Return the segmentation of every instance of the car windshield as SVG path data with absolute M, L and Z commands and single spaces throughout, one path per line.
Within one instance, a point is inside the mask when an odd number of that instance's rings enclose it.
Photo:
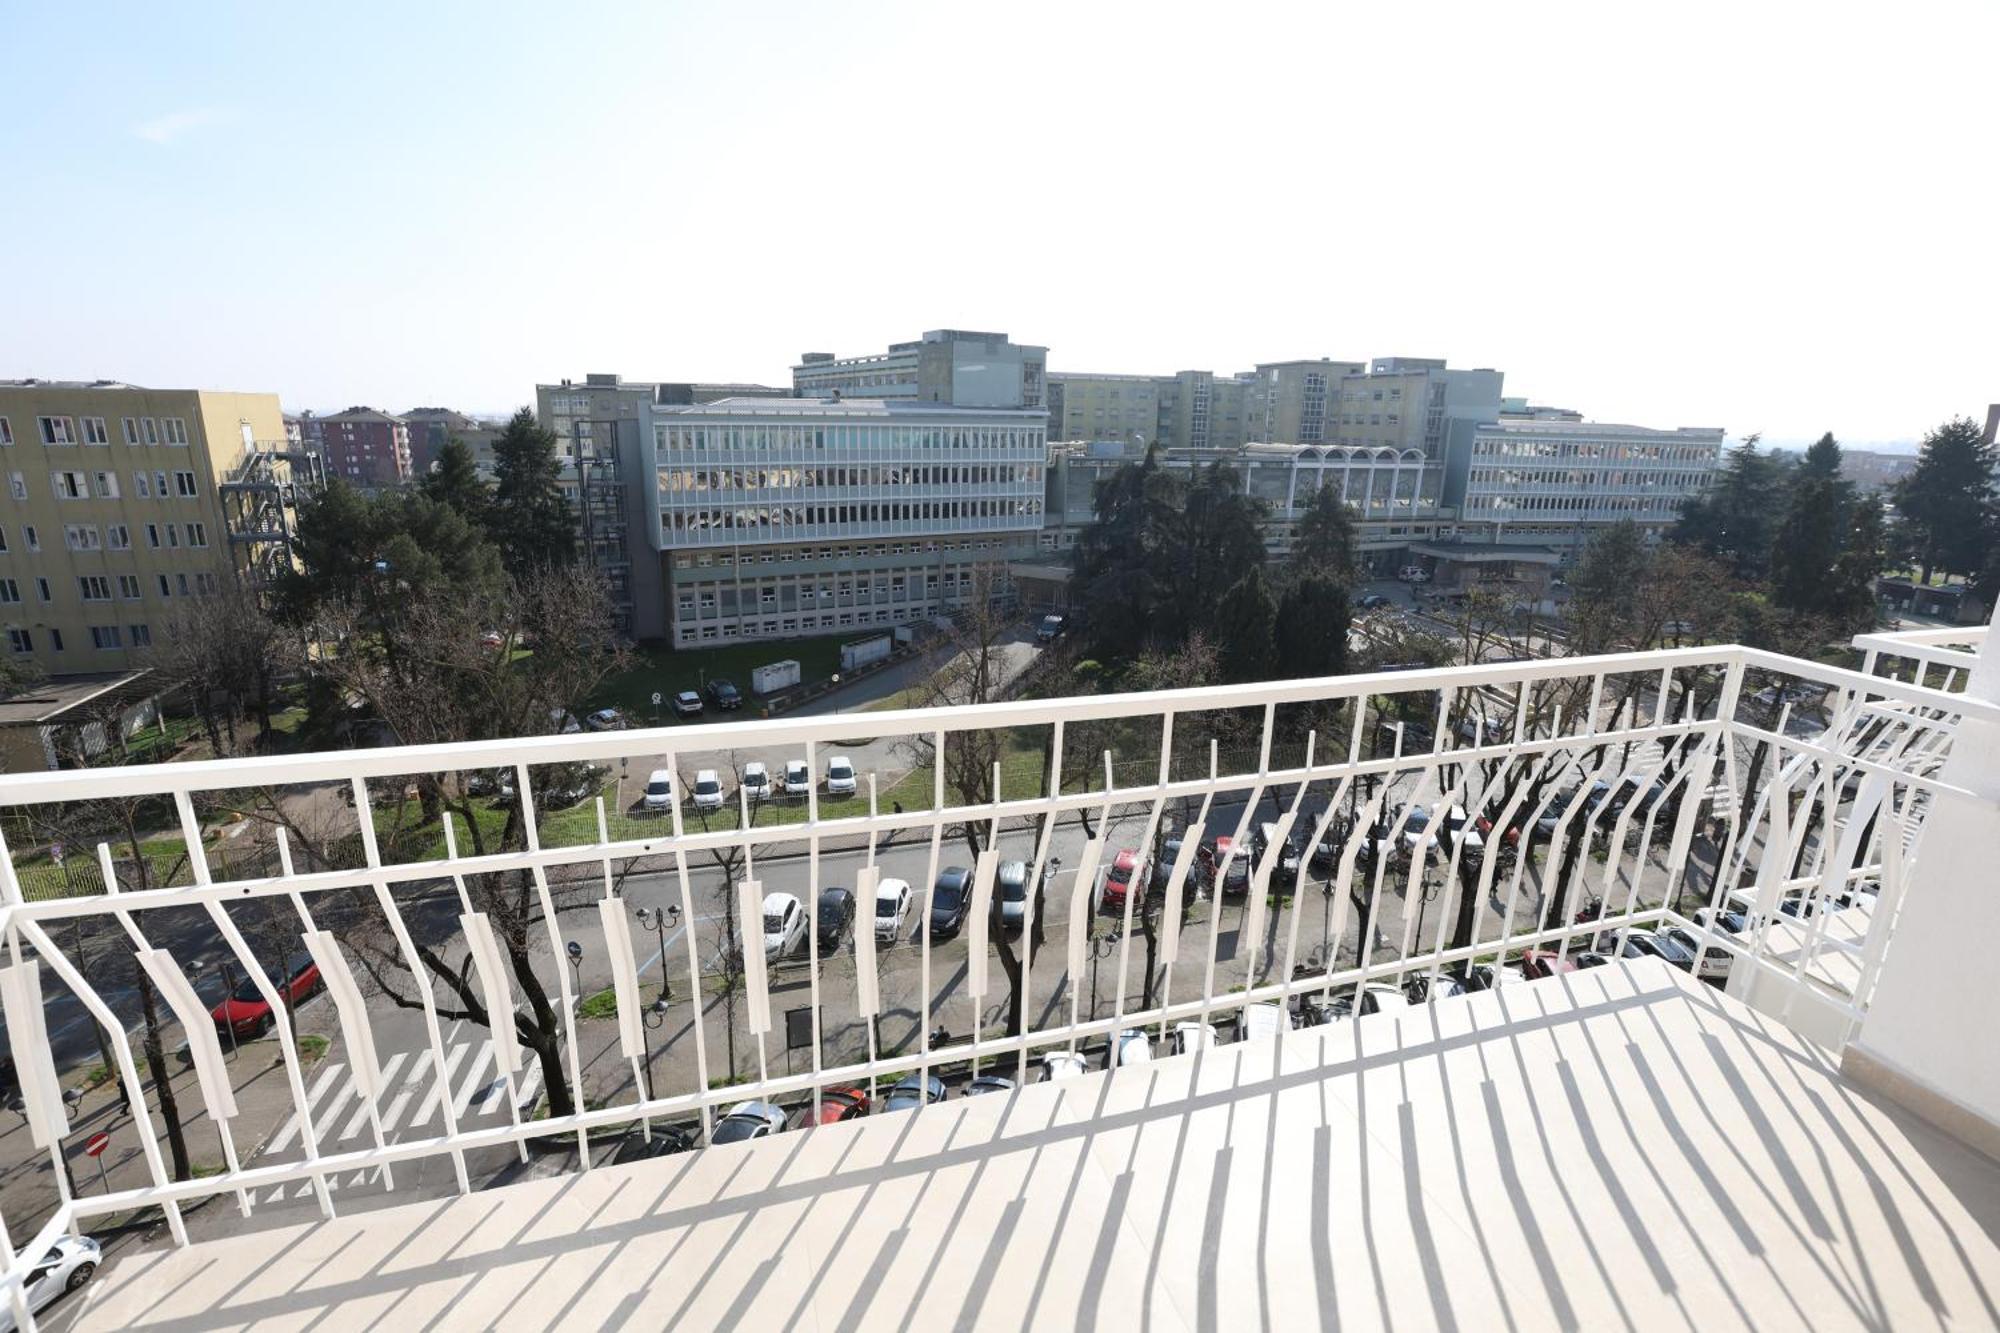
M 1128 865 L 1114 865 L 1109 873 L 1109 877 L 1113 882 L 1122 883 L 1128 882 L 1132 872 L 1132 867 Z
M 956 909 L 963 897 L 963 882 L 956 879 L 940 880 L 936 887 L 933 900 L 936 907 L 948 910 Z
M 745 784 L 754 787 L 764 785 L 768 779 L 766 773 L 762 770 L 753 768 L 746 771 L 744 777 Z
M 231 994 L 230 998 L 237 1001 L 252 1002 L 262 1001 L 262 996 L 254 980 L 246 977 L 237 986 Z
M 1427 826 L 1430 816 L 1427 810 L 1413 807 L 1409 812 L 1406 828 L 1410 830 L 1418 830 Z
M 764 917 L 764 929 L 767 934 L 777 934 L 782 933 L 785 927 L 785 915 L 780 912 L 767 912 Z
M 719 791 L 719 783 L 713 779 L 697 780 L 695 787 L 696 793 L 703 795 L 712 794 Z
M 897 915 L 899 904 L 899 898 L 894 896 L 886 896 L 877 899 L 877 917 L 884 919 L 890 919 Z
M 724 1118 L 717 1126 L 711 1141 L 716 1144 L 722 1144 L 747 1140 L 756 1136 L 765 1126 L 761 1119 L 747 1116 L 730 1116 Z
M 837 761 L 829 765 L 829 776 L 834 778 L 843 780 L 852 776 L 853 771 L 850 765 L 843 761 Z
M 699 699 L 697 695 L 690 691 L 683 691 L 677 697 L 677 701 L 685 704 L 690 703 L 698 703 Z
M 669 780 L 657 779 L 648 783 L 645 794 L 652 795 L 663 795 L 669 793 L 671 785 Z

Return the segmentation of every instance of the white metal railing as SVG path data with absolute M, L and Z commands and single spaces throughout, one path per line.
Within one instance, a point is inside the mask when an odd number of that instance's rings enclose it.
M 968 1066 L 1025 1078 L 1035 1055 L 1235 1019 L 1255 1004 L 1301 1005 L 1388 981 L 1429 982 L 1537 952 L 1564 958 L 1647 927 L 1688 931 L 1699 957 L 1728 957 L 1732 988 L 1841 1042 L 1866 1010 L 1916 850 L 1915 835 L 1958 718 L 2000 710 L 1917 684 L 1727 646 L 1164 692 L 0 777 L 0 995 L 45 1199 L 0 1210 L 6 1292 L 25 1326 L 21 1278 L 59 1232 L 111 1214 L 156 1206 L 184 1242 L 183 1203 L 225 1194 L 248 1216 L 270 1190 L 303 1185 L 330 1217 L 338 1178 L 364 1170 L 386 1189 L 400 1161 L 448 1157 L 459 1186 L 534 1142 L 573 1139 L 587 1170 L 593 1133 L 690 1116 L 707 1128 L 719 1103 L 793 1098 Z M 197 1105 L 223 1157 L 213 1173 L 174 1178 L 160 1090 L 136 1094 L 138 1156 L 95 1193 L 70 1183 L 59 1036 L 95 1025 L 126 1088 L 148 1090 L 134 1042 L 185 1040 L 194 1075 L 176 1086 L 181 1120 Z M 245 1109 L 278 1081 L 251 1081 L 206 1010 L 233 974 L 272 1016 L 285 1014 L 287 975 L 309 956 L 329 997 L 300 1011 L 326 1027 L 317 1063 L 287 1020 L 272 1025 L 283 1090 L 276 1111 Z M 756 803 L 740 785 L 722 813 L 685 805 L 692 771 L 800 756 L 817 777 L 833 752 L 864 755 L 859 791 Z M 545 794 L 577 786 L 579 765 L 674 773 L 675 799 L 655 815 L 601 794 L 566 812 L 543 809 Z M 69 857 L 94 855 L 103 892 L 63 893 L 26 873 L 48 854 L 51 828 L 67 833 Z M 756 947 L 765 890 L 784 887 L 804 912 L 797 959 Z M 970 862 L 963 923 L 950 939 L 927 928 L 949 862 Z M 1003 862 L 1024 862 L 1023 929 L 1003 935 L 992 909 Z M 895 879 L 913 886 L 912 915 L 877 944 L 873 897 Z M 496 1091 L 482 1100 L 451 1083 L 468 1026 Z M 831 884 L 854 890 L 854 931 L 825 941 L 817 908 Z M 1122 848 L 1159 861 L 1114 908 L 1103 908 Z M 390 1070 L 432 1070 L 431 1093 L 405 1126 Z M 318 1096 L 338 1051 L 356 1103 L 330 1116 Z M 1486 824 L 1482 847 L 1440 832 L 1455 808 Z M 536 1120 L 527 1090 L 539 1080 L 552 1112 Z M 1748 920 L 1732 933 L 1717 912 L 1735 906 Z M 643 906 L 658 949 L 631 925 Z M 156 993 L 150 1024 L 133 1010 Z

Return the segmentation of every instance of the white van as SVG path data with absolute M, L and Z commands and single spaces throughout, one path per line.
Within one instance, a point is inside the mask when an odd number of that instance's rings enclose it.
M 674 801 L 673 788 L 674 776 L 672 770 L 654 770 L 649 776 L 643 799 L 644 808 L 650 810 L 661 810 L 671 808 Z

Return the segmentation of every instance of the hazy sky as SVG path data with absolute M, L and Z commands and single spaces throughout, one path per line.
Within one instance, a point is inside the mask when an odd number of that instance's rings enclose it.
M 531 401 L 535 382 L 609 369 L 637 378 L 787 380 L 800 351 L 867 352 L 934 327 L 997 329 L 1050 347 L 1051 370 L 1233 371 L 1270 358 L 1420 355 L 1505 370 L 1507 390 L 1611 420 L 1892 442 L 2000 398 L 2000 173 L 1993 66 L 2000 16 L 1994 4 L 1368 5 L 959 4 L 465 5 L 101 5 L 15 2 L 0 13 L 0 160 L 12 189 L 0 222 L 0 373 L 279 391 L 288 407 L 447 404 L 483 412 Z

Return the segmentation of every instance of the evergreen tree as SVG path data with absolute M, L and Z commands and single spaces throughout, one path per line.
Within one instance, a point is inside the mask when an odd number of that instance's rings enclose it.
M 1310 572 L 1293 579 L 1279 600 L 1273 635 L 1276 657 L 1275 668 L 1282 677 L 1312 677 L 1344 674 L 1347 669 L 1347 645 L 1351 612 L 1349 587 L 1322 573 Z
M 1297 520 L 1292 539 L 1290 562 L 1299 574 L 1314 573 L 1330 579 L 1343 589 L 1352 590 L 1358 583 L 1357 539 L 1351 509 L 1336 486 L 1324 485 L 1315 491 Z
M 1970 575 L 1986 564 L 1989 537 L 1984 518 L 1993 496 L 1992 479 L 1996 461 L 1994 448 L 1983 443 L 1981 428 L 1969 418 L 1957 418 L 1931 431 L 1923 440 L 1917 466 L 1896 488 L 1896 504 L 1927 583 L 1935 572 Z
M 1222 605 L 1233 586 L 1251 570 L 1261 571 L 1266 554 L 1261 524 L 1262 505 L 1243 493 L 1240 473 L 1217 463 L 1200 472 L 1188 490 L 1169 569 L 1172 579 L 1172 595 L 1156 611 L 1176 646 L 1197 630 L 1208 629 L 1227 660 L 1229 646 L 1219 632 L 1230 613 Z
M 494 444 L 496 483 L 488 525 L 507 571 L 519 579 L 537 570 L 566 565 L 575 559 L 576 519 L 560 488 L 561 466 L 555 435 L 538 424 L 532 411 L 525 407 L 516 412 Z
M 1571 593 L 1568 606 L 1572 643 L 1578 653 L 1587 654 L 1608 651 L 1632 639 L 1635 622 L 1639 619 L 1637 601 L 1648 563 L 1643 539 L 1633 521 L 1626 519 L 1595 535 L 1585 548 L 1569 580 Z
M 1887 534 L 1881 502 L 1875 495 L 1862 495 L 1852 503 L 1841 552 L 1832 573 L 1833 592 L 1827 602 L 1827 613 L 1852 633 L 1871 629 L 1876 620 L 1876 583 L 1887 563 Z
M 1840 450 L 1830 433 L 1811 446 L 1802 464 L 1792 474 L 1771 554 L 1771 596 L 1781 608 L 1813 616 L 1842 616 L 1849 592 L 1836 584 L 1835 571 L 1847 547 L 1855 506 L 1853 487 L 1839 476 Z M 1878 523 L 1873 539 L 1879 558 L 1880 536 Z
M 1781 464 L 1758 449 L 1759 436 L 1752 434 L 1729 452 L 1713 484 L 1703 496 L 1686 504 L 1673 538 L 1727 560 L 1736 576 L 1747 581 L 1759 581 L 1767 574 L 1776 519 L 1773 510 Z
M 1270 679 L 1273 669 L 1276 606 L 1261 566 L 1253 566 L 1230 586 L 1213 609 L 1214 635 L 1224 679 L 1231 684 Z
M 1162 632 L 1157 612 L 1174 594 L 1167 570 L 1179 513 L 1182 484 L 1159 465 L 1155 451 L 1150 447 L 1142 463 L 1125 465 L 1099 484 L 1093 503 L 1097 519 L 1080 537 L 1073 555 L 1077 606 L 1083 611 L 1081 630 L 1094 658 L 1107 662 L 1128 661 L 1152 645 L 1175 646 Z
M 478 474 L 471 449 L 454 435 L 442 447 L 433 468 L 422 480 L 419 488 L 422 494 L 435 502 L 449 506 L 477 526 L 484 527 L 492 499 L 488 484 Z

